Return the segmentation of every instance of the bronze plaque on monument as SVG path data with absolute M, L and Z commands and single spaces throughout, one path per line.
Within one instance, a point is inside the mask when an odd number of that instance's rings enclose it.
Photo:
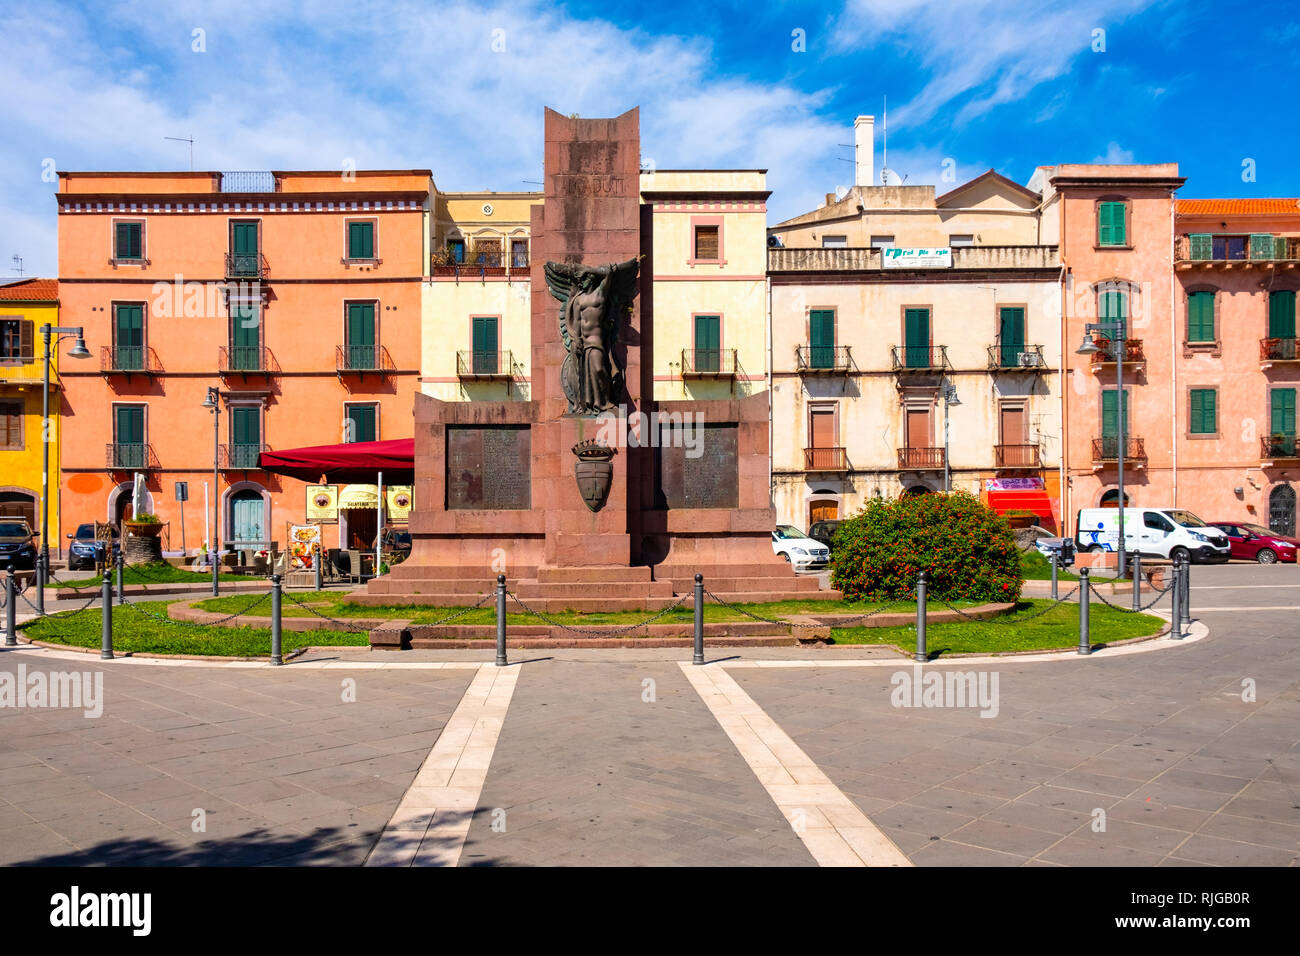
M 739 498 L 738 425 L 724 423 L 688 426 L 675 425 L 661 430 L 658 452 L 660 457 L 662 490 L 668 508 L 737 508 Z
M 531 506 L 531 434 L 529 426 L 507 426 L 473 427 L 448 426 L 446 440 L 446 507 L 450 510 L 528 510 Z

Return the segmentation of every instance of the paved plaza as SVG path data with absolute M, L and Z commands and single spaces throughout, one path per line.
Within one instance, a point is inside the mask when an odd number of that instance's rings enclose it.
M 1300 625 L 1300 569 L 1236 565 L 1193 569 L 1194 641 L 1141 644 L 1141 652 L 954 660 L 926 665 L 925 673 L 974 672 L 997 677 L 996 716 L 982 717 L 979 707 L 895 707 L 898 675 L 912 675 L 912 662 L 879 648 L 716 648 L 705 668 L 691 668 L 682 649 L 513 651 L 508 674 L 491 666 L 491 651 L 315 653 L 284 667 L 116 659 L 25 647 L 0 653 L 0 671 L 103 671 L 103 714 L 91 720 L 72 708 L 0 708 L 0 864 L 666 865 L 809 866 L 824 865 L 1295 865 L 1300 858 Z

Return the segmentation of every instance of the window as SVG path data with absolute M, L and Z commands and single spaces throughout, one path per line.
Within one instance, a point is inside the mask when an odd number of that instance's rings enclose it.
M 232 299 L 229 306 L 230 320 L 229 338 L 230 342 L 228 363 L 231 370 L 257 371 L 263 369 L 263 358 L 261 342 L 260 301 Z
M 527 268 L 529 264 L 528 241 L 516 239 L 511 241 L 511 268 Z
M 475 238 L 470 258 L 472 265 L 497 268 L 503 266 L 501 239 L 493 238 Z
M 1114 388 L 1102 390 L 1102 453 L 1104 459 L 1117 458 L 1121 428 L 1119 392 Z M 1130 434 L 1127 392 L 1122 400 L 1122 430 L 1126 439 Z
M 465 241 L 462 239 L 451 239 L 447 241 L 447 250 L 448 256 L 452 262 L 459 264 L 465 263 Z
M 720 248 L 720 225 L 696 225 L 694 229 L 694 260 L 715 261 L 721 259 Z
M 955 234 L 950 236 L 950 247 L 966 247 L 974 245 L 974 238 L 973 234 Z
M 255 278 L 261 275 L 260 263 L 259 223 L 255 221 L 232 221 L 230 229 L 230 251 L 228 276 L 237 278 L 250 277 Z
M 127 371 L 144 369 L 144 303 L 114 303 L 113 342 L 114 369 Z
M 352 260 L 373 260 L 375 256 L 375 222 L 371 220 L 348 220 L 347 225 L 347 259 Z
M 476 316 L 471 319 L 472 329 L 472 369 L 475 374 L 496 374 L 499 370 L 499 319 L 495 316 Z
M 230 430 L 231 438 L 229 463 L 232 468 L 257 468 L 261 447 L 260 417 L 262 408 L 258 405 L 232 405 L 230 409 Z
M 345 424 L 344 443 L 378 441 L 378 407 L 374 404 L 347 404 L 345 408 Z
M 377 369 L 377 341 L 375 316 L 376 302 L 352 302 L 346 304 L 345 352 L 347 369 Z
M 809 314 L 809 368 L 833 368 L 835 364 L 835 310 L 811 310 Z
M 1214 435 L 1218 433 L 1217 420 L 1217 389 L 1211 388 L 1196 388 L 1190 390 L 1190 433 L 1194 435 Z
M 694 370 L 698 372 L 719 372 L 721 352 L 720 345 L 720 315 L 695 315 L 694 320 Z
M 1269 294 L 1268 334 L 1270 338 L 1295 340 L 1296 336 L 1296 292 L 1289 290 L 1278 290 Z
M 1244 260 L 1247 256 L 1247 236 L 1232 236 L 1220 235 L 1213 237 L 1212 246 L 1213 260 Z
M 1187 294 L 1187 342 L 1192 343 L 1215 342 L 1215 293 L 1211 291 L 1198 291 Z
M 931 367 L 930 348 L 930 312 L 928 308 L 909 308 L 904 310 L 904 340 L 905 366 L 909 368 L 927 368 Z
M 32 363 L 34 359 L 34 322 L 11 315 L 10 317 L 0 317 L 0 365 L 9 366 Z
M 874 249 L 879 249 L 892 248 L 895 244 L 895 240 L 893 235 L 872 235 L 870 241 L 870 246 Z
M 1098 313 L 1100 322 L 1104 324 L 1109 323 L 1117 326 L 1127 334 L 1127 319 L 1129 311 L 1128 298 L 1128 292 L 1122 289 L 1111 287 L 1100 290 L 1098 294 Z M 1109 335 L 1103 337 L 1109 339 Z
M 1098 239 L 1098 246 L 1124 247 L 1128 245 L 1127 236 L 1127 201 L 1102 201 L 1097 205 Z
M 843 248 L 847 247 L 847 235 L 824 235 L 822 238 L 822 248 Z
M 1020 356 L 1025 350 L 1025 309 L 1021 307 L 1004 307 L 999 309 L 999 362 L 1003 368 L 1019 366 Z
M 119 405 L 114 407 L 114 430 L 113 463 L 115 468 L 143 468 L 146 463 L 145 422 L 145 405 Z
M 114 221 L 114 253 L 113 258 L 118 261 L 143 261 L 143 237 L 144 223 L 140 221 Z
M 1296 454 L 1296 388 L 1274 388 L 1270 394 L 1270 415 L 1271 455 L 1291 457 Z
M 22 401 L 5 400 L 0 402 L 0 449 L 11 450 L 22 450 L 24 446 L 24 405 Z
M 1143 521 L 1145 527 L 1151 529 L 1161 531 L 1167 534 L 1172 533 L 1175 529 L 1173 523 L 1157 512 L 1149 512 L 1144 512 Z

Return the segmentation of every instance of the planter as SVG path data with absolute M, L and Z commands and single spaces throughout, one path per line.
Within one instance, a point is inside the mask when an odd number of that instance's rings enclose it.
M 134 535 L 138 537 L 147 537 L 154 538 L 158 537 L 161 533 L 163 525 L 160 523 L 127 521 L 123 523 L 127 534 Z

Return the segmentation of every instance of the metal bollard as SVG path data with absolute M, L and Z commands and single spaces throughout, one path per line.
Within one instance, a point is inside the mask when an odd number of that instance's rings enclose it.
M 704 665 L 703 616 L 703 575 L 698 572 L 695 576 L 694 593 L 694 644 L 693 665 Z
M 1058 555 L 1054 553 L 1050 556 L 1051 568 L 1051 596 L 1053 600 L 1059 600 L 1058 589 Z
M 45 616 L 45 590 L 49 577 L 49 570 L 47 560 L 48 554 L 38 553 L 34 566 L 36 587 L 36 611 L 38 615 Z
M 1087 656 L 1091 653 L 1090 642 L 1089 602 L 1090 598 L 1089 568 L 1081 568 L 1079 572 L 1079 633 L 1078 654 Z
M 113 598 L 111 577 L 106 568 L 102 578 L 101 591 L 102 615 L 101 642 L 101 659 L 114 659 L 112 628 L 112 604 Z
M 282 601 L 281 578 L 280 574 L 272 574 L 271 579 L 272 584 L 271 595 L 271 664 L 276 665 L 283 665 L 282 648 Z
M 506 578 L 505 574 L 499 574 L 497 580 L 497 628 L 495 665 L 499 667 L 507 666 L 506 636 L 507 632 L 506 625 Z
M 1136 612 L 1140 610 L 1141 604 L 1141 557 L 1140 553 L 1135 553 L 1131 556 L 1132 566 L 1132 610 Z
M 13 646 L 17 645 L 16 634 L 16 608 L 17 594 L 14 567 L 9 565 L 5 585 L 5 635 L 4 646 Z
M 323 571 L 322 566 L 323 550 L 317 545 L 315 552 L 313 561 L 315 576 L 315 590 L 318 592 L 322 590 L 322 577 Z
M 1183 626 L 1181 630 L 1181 635 L 1186 636 L 1190 629 L 1190 592 L 1191 588 L 1190 569 L 1190 558 L 1183 561 L 1183 583 L 1182 600 Z
M 927 624 L 927 575 L 925 571 L 921 571 L 918 575 L 917 584 L 917 609 L 916 626 L 917 632 L 915 659 L 918 663 L 928 661 L 926 628 Z
M 116 556 L 115 562 L 116 590 L 117 598 L 116 603 L 121 607 L 124 603 L 124 585 L 123 581 L 124 571 L 124 556 L 120 551 Z

